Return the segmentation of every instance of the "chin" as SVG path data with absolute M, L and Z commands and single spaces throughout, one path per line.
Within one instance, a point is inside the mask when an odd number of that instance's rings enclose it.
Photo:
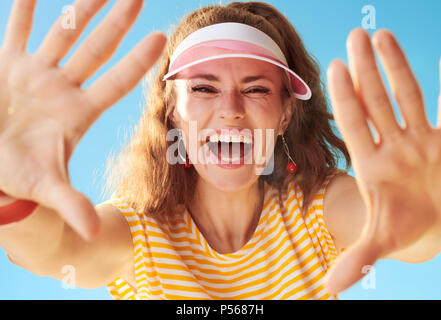
M 236 192 L 240 190 L 251 186 L 258 180 L 259 176 L 256 175 L 254 165 L 246 165 L 241 167 L 237 169 L 224 169 L 219 167 L 215 165 L 209 165 L 200 170 L 196 169 L 199 175 L 199 178 L 204 180 L 208 184 L 209 184 L 220 191 L 225 192 Z

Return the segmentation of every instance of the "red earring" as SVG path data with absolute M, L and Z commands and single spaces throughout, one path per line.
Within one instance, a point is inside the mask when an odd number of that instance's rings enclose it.
M 287 171 L 293 174 L 296 173 L 297 169 L 297 167 L 295 163 L 291 162 L 290 161 L 287 165 L 286 170 L 287 168 Z
M 290 161 L 287 165 L 286 168 L 286 169 L 289 173 L 294 174 L 296 173 L 298 168 L 294 161 L 291 157 L 289 153 L 288 145 L 287 144 L 283 135 L 282 133 L 282 139 L 285 151 L 286 154 Z
M 189 163 L 189 159 L 187 155 L 186 158 L 186 163 L 181 165 L 186 169 L 190 168 L 192 166 L 190 162 Z
M 182 161 L 183 159 L 183 158 L 180 151 L 180 143 L 183 142 L 182 132 L 180 131 L 179 130 L 178 145 L 178 154 Z M 185 159 L 185 163 L 180 165 L 186 169 L 190 168 L 192 166 L 190 162 L 187 154 L 186 153 Z M 183 148 L 184 150 L 185 153 L 185 144 Z

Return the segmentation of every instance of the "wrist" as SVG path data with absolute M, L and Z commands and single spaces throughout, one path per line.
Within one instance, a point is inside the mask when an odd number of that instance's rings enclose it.
M 0 190 L 0 226 L 18 222 L 24 219 L 30 215 L 37 208 L 38 204 L 32 201 L 15 199 L 7 196 Z

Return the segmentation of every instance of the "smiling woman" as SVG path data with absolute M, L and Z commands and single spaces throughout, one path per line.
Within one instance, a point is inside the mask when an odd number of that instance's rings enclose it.
M 361 278 L 365 269 L 379 259 L 390 258 L 408 262 L 428 262 L 441 251 L 441 123 L 432 128 L 425 117 L 422 94 L 398 42 L 389 31 L 378 31 L 373 38 L 406 124 L 403 128 L 397 123 L 375 62 L 371 40 L 364 30 L 356 29 L 347 37 L 351 74 L 343 63 L 335 60 L 328 69 L 329 91 L 335 118 L 346 143 L 335 136 L 317 63 L 306 50 L 291 23 L 274 7 L 263 2 L 232 2 L 226 5 L 212 5 L 192 11 L 176 26 L 168 40 L 159 31 L 148 36 L 119 63 L 84 90 L 80 87 L 113 53 L 141 9 L 143 0 L 119 0 L 113 9 L 63 66 L 57 66 L 94 14 L 105 4 L 106 0 L 77 0 L 74 4 L 77 29 L 64 30 L 59 19 L 34 55 L 24 52 L 30 31 L 35 0 L 16 0 L 13 7 L 0 57 L 0 155 L 0 201 L 0 245 L 13 263 L 41 276 L 65 280 L 64 270 L 73 270 L 77 287 L 92 288 L 106 286 L 114 299 L 331 299 Z M 109 199 L 95 207 L 85 196 L 73 188 L 69 180 L 68 163 L 79 140 L 104 111 L 129 92 L 160 57 L 146 94 L 147 105 L 129 142 L 116 159 L 110 158 L 107 178 Z M 353 162 L 357 180 L 336 167 L 339 155 L 344 156 L 348 169 Z M 375 142 L 367 124 L 369 119 L 380 137 Z M 169 160 L 173 147 L 182 164 Z
M 288 160 L 280 136 L 275 135 L 274 168 L 273 173 L 259 178 L 279 187 L 295 179 L 305 194 L 305 211 L 313 196 L 314 188 L 322 183 L 327 175 L 336 167 L 336 156 L 339 151 L 343 154 L 349 167 L 350 161 L 345 145 L 333 132 L 329 120 L 333 119 L 327 108 L 324 90 L 317 64 L 304 48 L 301 40 L 290 23 L 276 8 L 264 3 L 246 3 L 234 2 L 224 6 L 210 6 L 197 10 L 185 17 L 172 33 L 166 48 L 166 54 L 159 63 L 158 73 L 149 84 L 150 91 L 146 93 L 148 107 L 143 114 L 130 144 L 121 154 L 115 168 L 109 168 L 108 190 L 114 189 L 116 185 L 130 193 L 138 207 L 152 214 L 170 213 L 179 202 L 188 205 L 195 190 L 198 173 L 194 169 L 184 170 L 178 166 L 170 165 L 164 155 L 172 142 L 163 139 L 169 130 L 179 127 L 177 122 L 185 116 L 183 126 L 192 120 L 191 113 L 205 118 L 197 122 L 199 126 L 215 129 L 229 128 L 246 129 L 266 129 L 265 125 L 275 130 L 280 124 L 287 143 L 293 151 L 291 155 L 300 170 L 294 177 L 285 170 Z M 312 96 L 309 100 L 295 99 L 292 87 L 282 71 L 273 64 L 254 59 L 226 57 L 201 63 L 186 69 L 181 67 L 196 54 L 185 53 L 183 61 L 177 60 L 183 71 L 175 75 L 169 63 L 177 48 L 192 33 L 205 27 L 226 22 L 260 28 L 263 33 L 274 41 L 283 53 L 288 65 L 311 88 Z M 243 103 L 243 110 L 235 111 L 248 115 L 242 120 L 226 118 L 223 113 L 232 111 L 216 109 L 217 103 L 227 108 Z M 209 50 L 202 53 L 202 57 L 233 52 L 210 42 Z M 251 123 L 250 115 L 258 115 L 261 119 L 266 117 L 265 112 L 271 112 L 279 121 L 273 118 L 273 123 Z M 199 80 L 199 74 L 212 69 L 225 72 Z M 232 98 L 236 92 L 241 92 L 244 98 L 240 101 L 226 100 Z M 271 78 L 270 82 L 260 79 L 248 78 L 263 74 Z M 220 123 L 213 120 L 213 112 L 223 119 Z M 247 77 L 246 86 L 241 81 L 241 87 L 232 84 L 238 82 Z M 162 81 L 167 75 L 174 76 L 172 81 Z M 262 94 L 256 87 L 271 92 Z M 243 94 L 253 88 L 254 93 Z M 240 72 L 231 73 L 239 66 Z M 223 85 L 215 88 L 214 83 Z M 176 190 L 177 185 L 184 186 Z M 285 35 L 285 41 L 280 35 Z
M 223 6 L 209 6 L 197 10 L 185 17 L 172 33 L 157 73 L 151 80 L 147 97 L 148 108 L 144 112 L 130 143 L 108 169 L 109 190 L 117 189 L 105 204 L 118 208 L 126 217 L 131 228 L 135 254 L 135 270 L 109 284 L 110 291 L 116 299 L 149 297 L 161 299 L 197 297 L 202 298 L 332 298 L 325 290 L 321 279 L 337 254 L 332 237 L 324 225 L 323 210 L 324 190 L 331 177 L 340 172 L 336 168 L 336 155 L 339 150 L 350 165 L 350 159 L 344 144 L 333 132 L 317 64 L 306 51 L 292 25 L 274 7 L 261 2 L 233 3 Z M 181 130 L 187 154 L 181 154 L 193 165 L 189 168 L 169 163 L 164 155 L 173 143 L 181 143 L 164 139 L 168 132 L 175 129 Z M 274 162 L 267 174 L 260 174 L 256 161 L 246 162 L 244 148 L 233 149 L 233 142 L 242 140 L 249 136 L 254 154 L 262 154 L 266 170 Z M 196 122 L 198 133 L 211 129 L 207 151 L 212 162 L 200 162 L 198 156 L 208 139 L 192 135 L 190 125 Z M 285 169 L 292 158 L 299 170 L 294 175 Z M 150 253 L 148 257 L 141 253 L 145 250 Z M 285 257 L 277 263 L 278 257 Z

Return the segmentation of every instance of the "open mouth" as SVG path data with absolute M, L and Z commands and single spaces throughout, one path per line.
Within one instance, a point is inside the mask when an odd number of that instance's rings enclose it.
M 220 139 L 216 142 L 217 139 L 207 139 L 207 144 L 210 151 L 219 162 L 230 164 L 244 164 L 244 160 L 245 156 L 251 152 L 253 146 L 253 142 L 246 142 L 241 139 L 239 139 L 243 141 L 229 142 L 221 141 Z

